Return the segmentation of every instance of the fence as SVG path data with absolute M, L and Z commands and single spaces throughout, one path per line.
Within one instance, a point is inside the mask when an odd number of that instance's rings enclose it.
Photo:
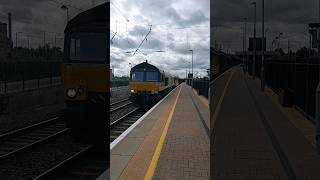
M 265 61 L 265 68 L 266 84 L 276 92 L 278 93 L 282 91 L 287 92 L 291 97 L 293 101 L 293 105 L 305 113 L 308 118 L 313 119 L 315 118 L 315 101 L 316 89 L 318 84 L 319 78 L 319 58 L 303 58 L 287 57 L 285 58 L 270 58 Z M 260 78 L 261 61 L 257 61 L 256 68 L 256 76 Z M 249 73 L 252 74 L 252 64 L 249 64 Z
M 193 89 L 194 89 L 199 93 L 197 94 L 202 95 L 208 98 L 209 86 L 210 81 L 207 79 L 194 79 L 193 82 Z M 189 82 L 188 84 L 190 85 Z
M 33 61 L 31 62 L 0 62 L 0 73 L 1 87 L 0 85 L 1 92 L 13 91 L 29 89 L 31 85 L 33 88 L 38 87 L 38 88 L 44 84 L 48 85 L 52 85 L 57 83 L 61 81 L 60 76 L 60 72 L 61 62 L 45 62 Z
M 129 81 L 111 81 L 111 87 L 117 87 L 124 86 L 128 86 L 129 85 Z

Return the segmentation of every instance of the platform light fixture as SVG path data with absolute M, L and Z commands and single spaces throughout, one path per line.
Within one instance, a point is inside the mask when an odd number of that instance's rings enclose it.
M 253 45 L 253 62 L 252 67 L 253 65 L 252 71 L 252 75 L 254 79 L 255 77 L 255 68 L 256 52 L 256 4 L 258 4 L 254 1 L 253 0 L 250 4 L 254 6 L 254 38 L 253 42 L 254 40 Z
M 191 51 L 192 55 L 192 59 L 191 68 L 192 72 L 190 73 L 192 74 L 191 85 L 193 88 L 193 50 L 191 49 L 187 51 Z
M 62 10 L 66 11 L 67 15 L 67 22 L 69 22 L 69 7 L 68 9 L 67 5 L 62 5 L 61 8 Z

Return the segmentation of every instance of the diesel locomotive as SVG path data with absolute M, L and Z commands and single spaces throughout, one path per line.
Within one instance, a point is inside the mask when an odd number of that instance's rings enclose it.
M 167 75 L 161 70 L 146 61 L 135 66 L 131 68 L 130 73 L 130 80 L 129 84 L 130 96 L 130 100 L 136 104 L 141 105 L 146 105 L 150 103 L 154 102 L 160 98 L 173 88 L 177 86 L 180 82 L 178 78 Z
M 66 107 L 62 114 L 63 117 L 71 131 L 72 135 L 78 139 L 91 143 L 107 143 L 108 135 L 108 120 L 109 116 L 108 111 L 110 91 L 109 92 L 110 76 L 109 39 L 109 23 L 110 1 L 83 12 L 82 12 L 69 21 L 65 29 L 64 52 L 64 58 L 61 71 L 65 94 Z

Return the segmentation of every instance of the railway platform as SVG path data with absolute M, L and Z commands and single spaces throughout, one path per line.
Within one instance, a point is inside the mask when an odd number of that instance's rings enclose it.
M 209 129 L 210 125 L 208 104 L 205 99 L 200 97 L 187 85 L 183 83 L 176 88 L 142 117 L 111 144 L 110 178 L 113 180 L 118 179 L 209 179 L 209 171 L 210 167 L 209 156 L 210 150 Z
M 250 180 L 265 179 L 320 179 L 320 155 L 317 155 L 314 142 L 314 125 L 293 108 L 285 108 L 278 104 L 276 100 L 276 95 L 267 86 L 264 94 L 260 89 L 260 80 L 254 79 L 250 76 L 245 74 L 240 67 L 236 67 L 226 72 L 214 81 L 213 86 L 213 90 L 216 94 L 213 98 L 213 103 L 211 107 L 212 118 L 210 122 L 213 134 L 211 136 L 211 172 L 210 176 L 215 180 L 242 179 Z

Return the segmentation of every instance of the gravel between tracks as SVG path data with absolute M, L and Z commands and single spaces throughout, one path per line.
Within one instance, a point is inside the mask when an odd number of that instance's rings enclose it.
M 18 180 L 31 179 L 42 173 L 53 166 L 74 154 L 76 152 L 80 150 L 83 145 L 75 142 L 72 139 L 69 135 L 61 135 L 55 139 L 38 146 L 29 151 L 20 154 L 14 157 L 0 162 L 0 179 L 13 179 Z

